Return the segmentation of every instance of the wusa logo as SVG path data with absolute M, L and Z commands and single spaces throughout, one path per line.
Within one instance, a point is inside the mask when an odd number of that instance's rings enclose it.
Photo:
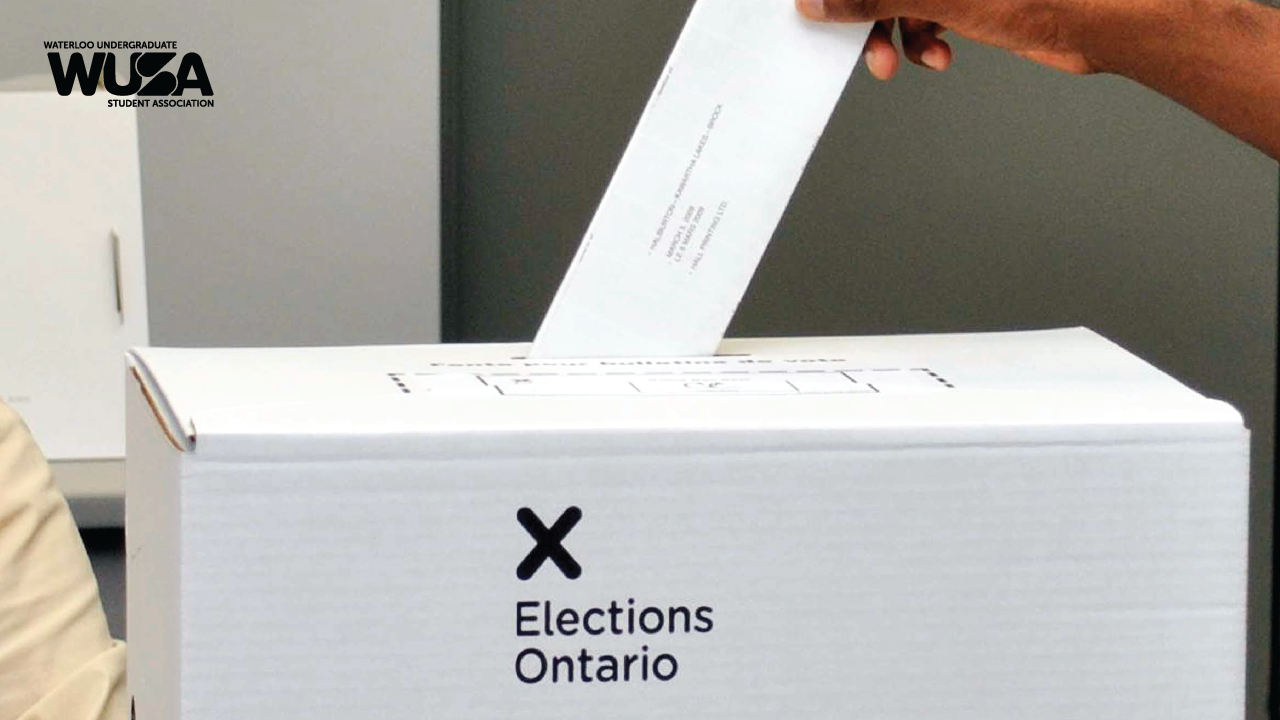
M 70 96 L 77 86 L 84 96 L 94 96 L 100 85 L 111 95 L 130 98 L 126 100 L 110 100 L 109 105 L 115 107 L 213 107 L 213 89 L 202 59 L 198 53 L 186 52 L 172 69 L 173 61 L 177 58 L 176 43 L 171 41 L 159 42 L 103 41 L 96 42 L 45 41 L 45 50 L 72 50 L 64 60 L 62 52 L 48 52 L 48 58 L 57 92 L 63 96 Z M 117 55 L 119 50 L 130 50 L 127 61 Z M 198 90 L 200 98 L 182 97 L 185 93 L 194 95 Z M 127 72 L 127 81 L 121 83 L 122 70 Z M 85 50 L 93 50 L 87 62 Z

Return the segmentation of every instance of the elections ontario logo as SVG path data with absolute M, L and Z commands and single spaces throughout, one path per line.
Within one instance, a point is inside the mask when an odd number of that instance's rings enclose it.
M 100 87 L 115 98 L 107 100 L 110 107 L 155 108 L 214 108 L 213 89 L 201 55 L 194 52 L 179 54 L 176 41 L 108 41 L 44 41 L 56 91 L 62 96 L 68 96 L 78 89 L 84 96 L 94 96 Z
M 515 678 L 524 685 L 590 684 L 595 687 L 607 687 L 625 683 L 668 683 L 676 680 L 680 670 L 679 648 L 692 649 L 691 639 L 708 635 L 715 629 L 715 610 L 710 604 L 690 602 L 644 602 L 620 594 L 598 603 L 565 602 L 554 597 L 583 576 L 583 568 L 564 543 L 571 531 L 583 520 L 583 511 L 574 505 L 561 512 L 549 525 L 529 507 L 519 508 L 515 518 L 534 544 L 517 566 L 516 577 L 524 584 L 539 576 L 546 581 L 539 586 L 548 596 L 518 599 L 515 605 L 515 636 L 517 651 L 514 662 Z

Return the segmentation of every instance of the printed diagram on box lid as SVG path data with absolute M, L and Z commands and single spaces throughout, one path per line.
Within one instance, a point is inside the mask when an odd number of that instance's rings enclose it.
M 560 361 L 514 359 L 507 363 L 442 364 L 424 371 L 387 373 L 390 381 L 401 394 L 468 397 L 487 396 L 602 396 L 757 395 L 880 394 L 944 392 L 956 387 L 945 375 L 930 367 L 866 367 L 845 359 L 784 360 L 743 356 L 724 356 L 712 358 Z

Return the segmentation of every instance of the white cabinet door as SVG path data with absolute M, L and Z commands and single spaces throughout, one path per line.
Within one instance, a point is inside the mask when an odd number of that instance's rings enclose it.
M 108 107 L 107 95 L 62 97 L 53 93 L 0 93 L 0 396 L 25 418 L 50 459 L 116 458 L 124 456 L 124 350 L 148 342 L 148 324 L 136 112 Z

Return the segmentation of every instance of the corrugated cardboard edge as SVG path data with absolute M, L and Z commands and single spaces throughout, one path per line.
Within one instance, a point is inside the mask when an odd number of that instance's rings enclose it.
M 190 452 L 195 449 L 195 432 L 189 435 L 183 431 L 182 424 L 144 361 L 134 350 L 128 353 L 130 371 L 162 431 L 172 446 L 180 452 Z

